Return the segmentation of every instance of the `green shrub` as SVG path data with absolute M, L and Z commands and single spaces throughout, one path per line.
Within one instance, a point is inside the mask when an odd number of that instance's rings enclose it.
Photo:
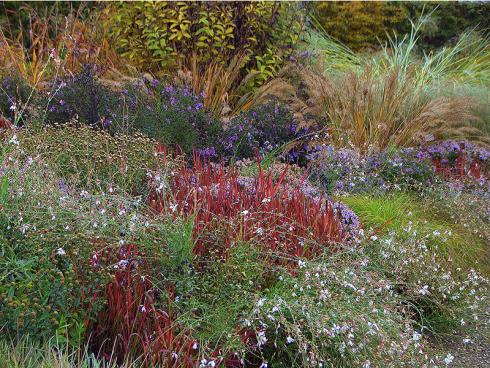
M 264 79 L 275 74 L 298 40 L 298 35 L 303 27 L 304 16 L 300 4 L 269 2 L 212 3 L 186 2 L 137 2 L 135 3 L 112 3 L 106 8 L 107 16 L 107 26 L 115 42 L 115 47 L 137 67 L 155 72 L 174 67 L 189 60 L 193 53 L 198 55 L 200 62 L 206 63 L 216 59 L 227 63 L 236 55 L 243 52 L 251 52 L 250 59 L 247 67 L 260 73 Z
M 386 40 L 386 35 L 395 33 L 402 34 L 409 33 L 411 28 L 411 21 L 419 18 L 424 15 L 430 14 L 421 31 L 419 44 L 424 50 L 439 48 L 451 42 L 467 29 L 477 27 L 488 33 L 490 23 L 488 19 L 489 4 L 482 2 L 447 2 L 439 3 L 417 2 L 350 2 L 341 1 L 337 2 L 319 2 L 314 5 L 315 15 L 319 24 L 326 32 L 352 49 L 359 50 L 379 47 L 379 41 Z
M 207 147 L 214 147 L 221 130 L 221 123 L 205 110 L 202 95 L 194 93 L 191 89 L 184 87 L 179 87 L 154 80 L 151 82 L 143 81 L 138 85 L 129 86 L 124 92 L 128 111 L 126 121 L 121 124 L 115 123 L 112 129 L 118 131 L 139 132 L 168 146 L 177 145 L 185 152 L 189 154 L 195 149 L 203 149 Z
M 435 49 L 451 42 L 467 29 L 477 27 L 484 31 L 488 34 L 490 27 L 490 21 L 488 15 L 490 8 L 490 4 L 482 1 L 474 2 L 441 2 L 437 3 L 423 2 L 404 2 L 402 6 L 406 9 L 406 18 L 401 22 L 396 25 L 396 30 L 401 34 L 409 32 L 411 27 L 410 20 L 419 18 L 422 14 L 432 14 L 421 30 L 420 41 L 420 45 L 425 49 Z

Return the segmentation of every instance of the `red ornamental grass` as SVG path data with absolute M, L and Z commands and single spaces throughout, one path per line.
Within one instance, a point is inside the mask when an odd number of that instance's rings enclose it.
M 144 366 L 152 366 L 157 365 L 168 368 L 179 367 L 192 367 L 196 366 L 195 352 L 192 348 L 193 342 L 179 327 L 173 319 L 171 305 L 174 298 L 174 292 L 172 288 L 161 291 L 156 291 L 152 284 L 145 275 L 149 274 L 146 265 L 142 260 L 137 246 L 133 244 L 122 246 L 114 257 L 105 253 L 111 253 L 104 243 L 102 248 L 95 250 L 91 268 L 97 268 L 111 259 L 113 272 L 110 281 L 95 295 L 96 300 L 104 300 L 104 307 L 98 314 L 95 322 L 90 324 L 91 336 L 90 344 L 93 351 L 106 359 L 121 363 L 130 357 L 138 357 Z M 165 310 L 156 306 L 164 304 Z
M 485 165 L 481 163 L 478 159 L 472 158 L 474 159 L 470 159 L 461 147 L 458 156 L 451 164 L 450 162 L 444 163 L 442 159 L 438 158 L 433 158 L 432 161 L 436 172 L 447 179 L 463 179 L 469 177 L 479 179 L 483 177 L 488 177 L 488 173 Z
M 258 240 L 257 244 L 265 251 L 288 258 L 295 257 L 311 257 L 323 251 L 325 247 L 333 247 L 333 243 L 344 241 L 347 235 L 343 231 L 331 205 L 321 198 L 314 199 L 305 194 L 301 189 L 283 185 L 282 181 L 287 172 L 287 167 L 275 183 L 270 175 L 265 175 L 259 166 L 259 177 L 254 179 L 240 177 L 235 169 L 231 168 L 226 169 L 223 164 L 217 165 L 206 162 L 195 156 L 193 168 L 183 167 L 171 178 L 170 193 L 159 194 L 155 191 L 151 192 L 150 205 L 155 212 L 194 217 L 194 238 L 196 242 L 194 249 L 195 255 L 205 255 L 214 252 L 225 258 L 229 247 L 238 242 Z

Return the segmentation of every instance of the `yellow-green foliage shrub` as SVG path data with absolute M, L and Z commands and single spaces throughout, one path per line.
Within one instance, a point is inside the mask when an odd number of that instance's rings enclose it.
M 402 22 L 406 16 L 406 9 L 401 3 L 379 2 L 340 2 L 318 2 L 314 4 L 315 16 L 320 24 L 329 34 L 354 50 L 359 50 L 378 45 L 378 39 L 382 40 L 386 38 L 386 33 L 392 31 L 396 25 Z
M 258 71 L 263 80 L 274 75 L 284 60 L 292 50 L 292 46 L 297 42 L 304 23 L 304 14 L 300 4 L 283 2 L 163 2 L 119 2 L 109 4 L 105 9 L 107 16 L 106 25 L 114 41 L 115 47 L 136 66 L 147 71 L 158 72 L 167 71 L 174 67 L 187 66 L 191 55 L 196 54 L 201 62 L 218 61 L 229 62 L 235 55 L 246 52 L 250 54 L 250 59 L 246 66 L 250 70 Z

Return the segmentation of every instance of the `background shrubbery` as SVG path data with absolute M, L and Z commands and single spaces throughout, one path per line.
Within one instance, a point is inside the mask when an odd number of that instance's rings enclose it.
M 465 30 L 476 26 L 487 33 L 489 26 L 488 19 L 489 5 L 483 2 L 463 3 L 393 2 L 376 3 L 368 2 L 341 2 L 319 2 L 314 5 L 314 12 L 318 25 L 322 27 L 332 36 L 354 50 L 363 50 L 371 48 L 379 48 L 379 41 L 386 41 L 387 34 L 397 33 L 402 34 L 410 32 L 411 25 L 410 20 L 416 19 L 424 14 L 433 13 L 430 21 L 425 24 L 420 34 L 420 45 L 425 49 L 435 49 L 455 40 Z
M 169 2 L 147 3 L 142 2 L 133 4 L 115 3 L 107 7 L 107 26 L 116 43 L 115 46 L 138 67 L 157 72 L 168 67 L 179 66 L 189 61 L 192 54 L 197 54 L 200 62 L 205 63 L 217 60 L 227 63 L 235 56 L 242 52 L 251 53 L 247 68 L 258 72 L 257 81 L 263 81 L 276 74 L 292 50 L 304 25 L 304 19 L 300 8 L 304 5 L 291 3 L 247 2 L 234 4 L 218 3 L 182 3 Z

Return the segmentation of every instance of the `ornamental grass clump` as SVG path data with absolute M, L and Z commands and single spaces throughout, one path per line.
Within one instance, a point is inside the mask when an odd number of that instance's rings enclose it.
M 194 237 L 196 241 L 194 253 L 201 256 L 214 254 L 220 258 L 226 258 L 230 248 L 238 242 L 252 242 L 261 248 L 265 253 L 280 263 L 290 263 L 296 257 L 312 257 L 326 251 L 335 250 L 337 243 L 346 241 L 350 234 L 343 229 L 340 219 L 336 215 L 331 203 L 319 197 L 314 199 L 299 188 L 288 188 L 281 185 L 287 169 L 282 174 L 278 181 L 274 182 L 270 175 L 264 175 L 261 169 L 257 178 L 240 177 L 235 169 L 209 163 L 195 157 L 193 168 L 183 168 L 172 175 L 167 192 L 162 194 L 157 189 L 161 187 L 156 174 L 153 179 L 155 189 L 150 196 L 150 206 L 158 213 L 189 216 L 194 217 Z
M 308 67 L 297 71 L 304 85 L 305 98 L 293 97 L 293 108 L 302 119 L 302 125 L 318 131 L 320 136 L 324 136 L 324 142 L 330 143 L 340 148 L 345 147 L 354 149 L 363 154 L 375 150 L 380 151 L 391 145 L 406 147 L 423 142 L 426 135 L 430 133 L 439 138 L 455 133 L 460 129 L 467 129 L 466 122 L 474 118 L 472 112 L 473 104 L 471 99 L 463 97 L 432 97 L 420 89 L 413 88 L 414 74 L 402 75 L 399 69 L 391 69 L 378 76 L 369 66 L 359 73 L 350 72 L 338 77 L 334 77 L 313 67 Z
M 97 316 L 93 322 L 87 323 L 92 335 L 89 342 L 92 350 L 108 361 L 112 360 L 122 363 L 130 357 L 139 361 L 140 365 L 146 367 L 154 366 L 159 364 L 165 367 L 194 367 L 197 360 L 197 347 L 193 348 L 194 342 L 175 320 L 172 310 L 175 297 L 173 286 L 169 285 L 163 290 L 156 288 L 151 280 L 153 275 L 146 260 L 147 256 L 139 248 L 136 244 L 123 244 L 118 246 L 115 252 L 106 244 L 98 242 L 98 248 L 91 257 L 91 266 L 88 271 L 100 271 L 109 266 L 113 268 L 111 278 L 102 288 L 99 295 L 92 294 L 92 300 L 104 300 L 104 308 L 98 312 Z

